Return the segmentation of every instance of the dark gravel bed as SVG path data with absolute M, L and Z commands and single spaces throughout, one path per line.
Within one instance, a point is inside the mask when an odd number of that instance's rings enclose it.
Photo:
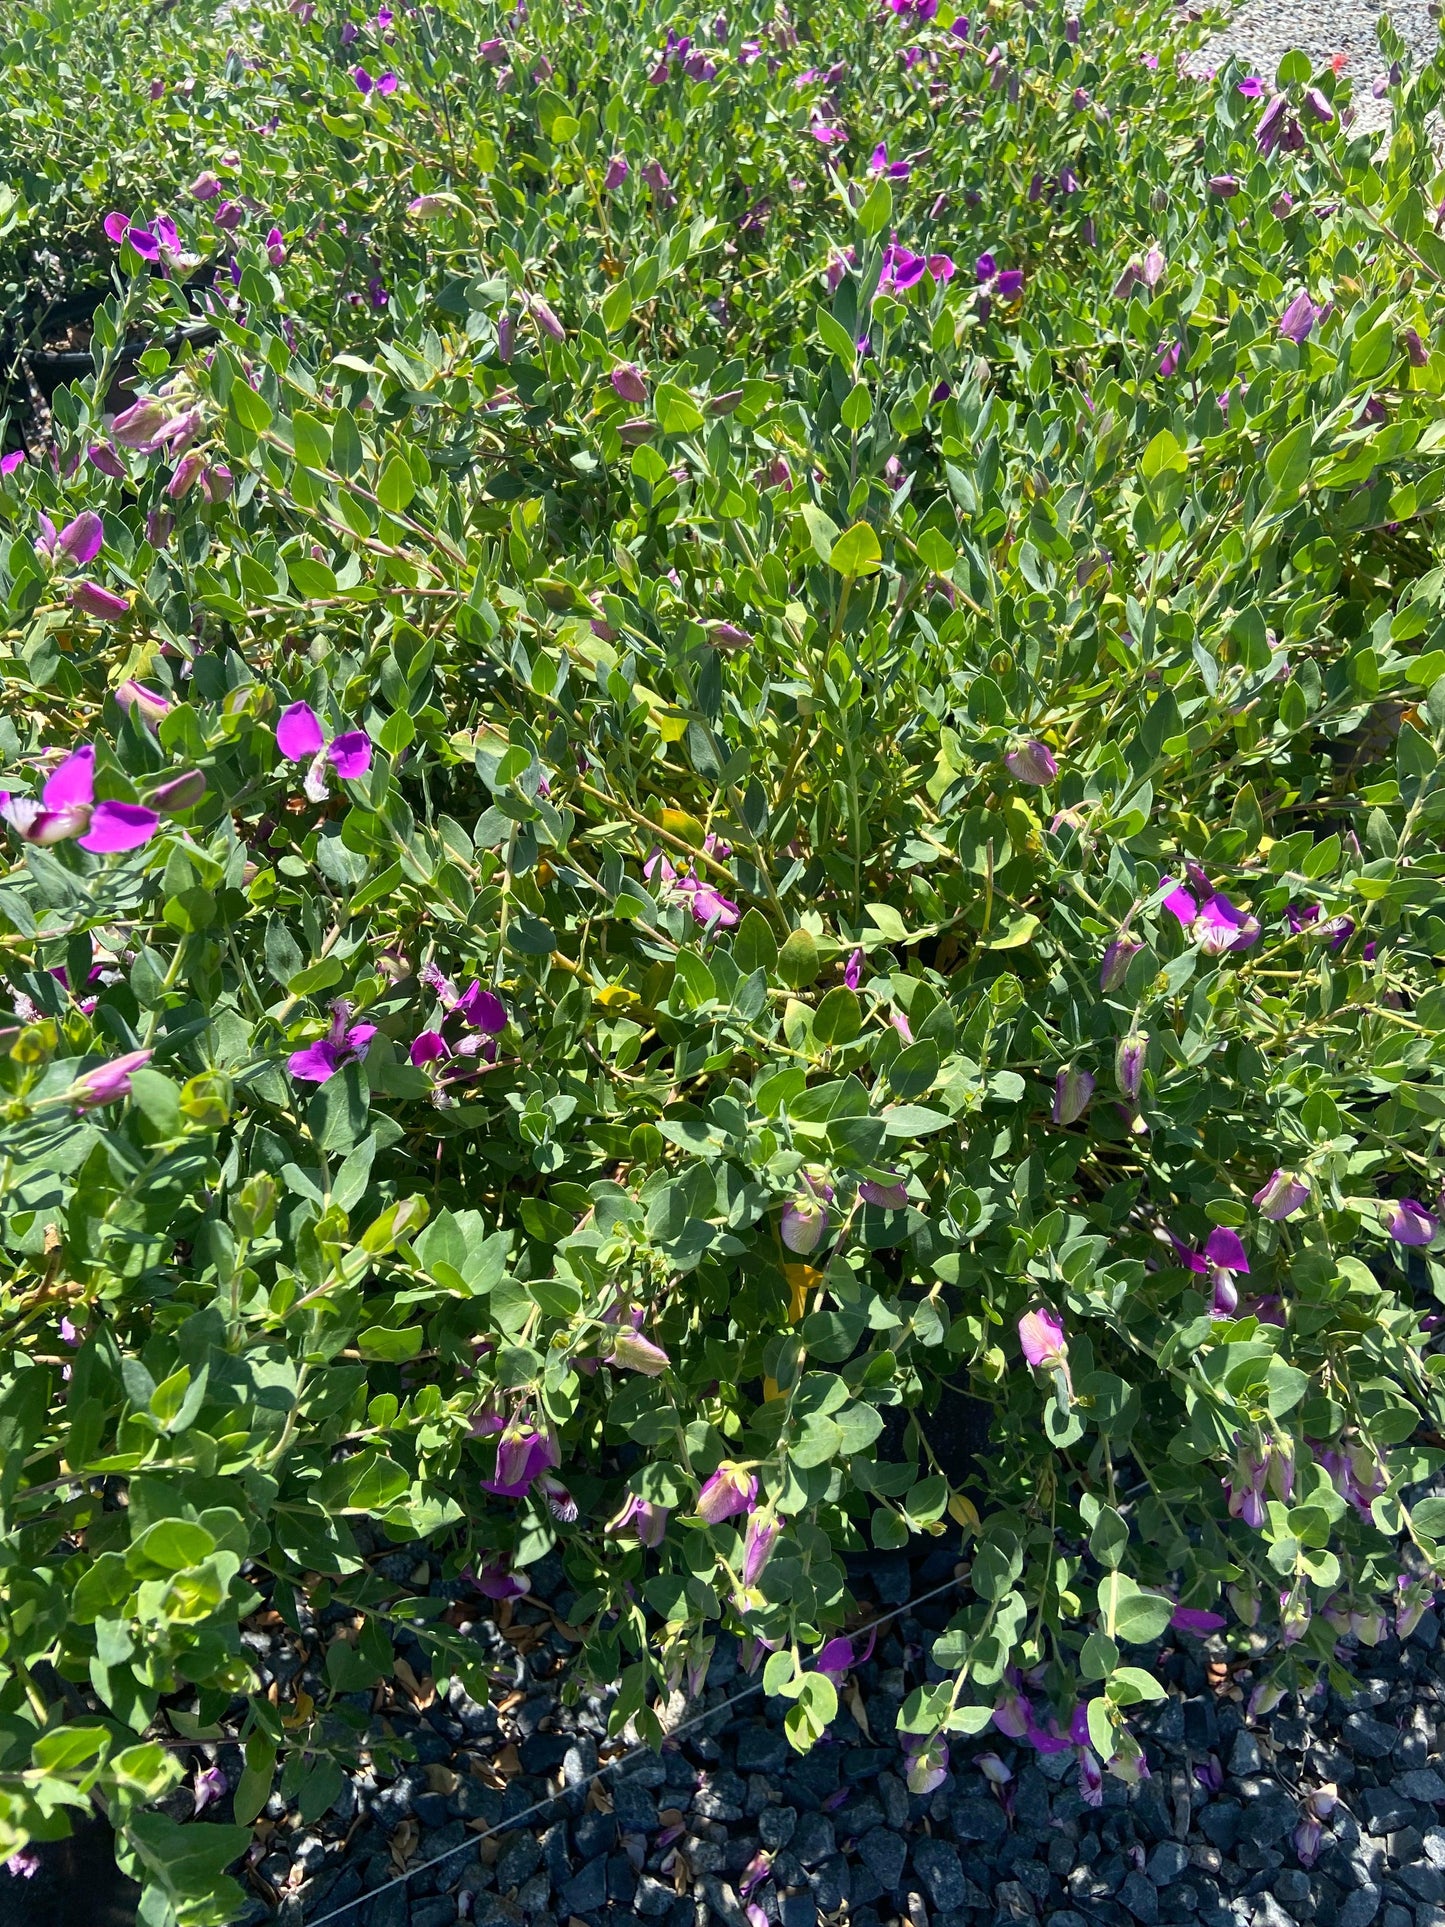
M 1355 1688 L 1347 1698 L 1325 1685 L 1251 1722 L 1247 1707 L 1258 1669 L 1224 1661 L 1222 1645 L 1182 1638 L 1142 1657 L 1173 1690 L 1139 1727 L 1151 1774 L 1134 1790 L 1106 1777 L 1099 1807 L 1082 1798 L 1074 1750 L 1043 1756 L 992 1733 L 954 1747 L 952 1776 L 931 1795 L 909 1794 L 894 1721 L 907 1690 L 938 1673 L 927 1653 L 956 1606 L 953 1596 L 907 1605 L 952 1577 L 957 1552 L 943 1548 L 911 1564 L 902 1554 L 871 1558 L 854 1578 L 854 1592 L 872 1614 L 901 1610 L 841 1690 L 842 1710 L 828 1738 L 805 1758 L 792 1753 L 782 1730 L 783 1707 L 752 1691 L 734 1642 L 720 1638 L 700 1701 L 673 1700 L 663 1753 L 629 1758 L 606 1734 L 609 1692 L 562 1693 L 574 1644 L 562 1631 L 571 1599 L 554 1558 L 534 1569 L 535 1595 L 496 1615 L 464 1595 L 450 1610 L 486 1651 L 494 1699 L 481 1706 L 456 1686 L 433 1698 L 420 1649 L 403 1635 L 395 1691 L 354 1696 L 355 1712 L 412 1755 L 390 1776 L 370 1767 L 348 1776 L 327 1812 L 307 1824 L 275 1793 L 247 1877 L 255 1898 L 248 1919 L 336 1927 L 617 1927 L 640 1920 L 664 1927 L 886 1927 L 968 1927 L 1039 1920 L 1051 1927 L 1142 1927 L 1199 1921 L 1202 1927 L 1445 1927 L 1445 1649 L 1432 1611 L 1406 1641 L 1339 1649 Z M 263 1628 L 247 1636 L 257 1658 L 278 1680 L 307 1680 L 328 1633 L 325 1617 L 305 1649 Z M 48 1868 L 33 1883 L 4 1882 L 0 1924 L 77 1920 L 45 1901 L 56 1875 Z M 1302 1865 L 1295 1836 L 1311 1792 L 1332 1786 L 1338 1797 L 1311 1854 Z M 397 1579 L 419 1565 L 416 1552 L 395 1555 Z M 240 1756 L 223 1747 L 219 1765 L 233 1782 Z M 192 1796 L 179 1791 L 172 1809 L 184 1818 Z

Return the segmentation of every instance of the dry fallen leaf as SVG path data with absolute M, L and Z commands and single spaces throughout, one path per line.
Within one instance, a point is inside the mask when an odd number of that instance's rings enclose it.
M 454 1792 L 459 1783 L 459 1775 L 443 1763 L 434 1761 L 427 1764 L 425 1774 L 429 1790 L 447 1795 Z
M 861 1691 L 856 1679 L 851 1678 L 843 1696 L 848 1708 L 864 1737 L 871 1741 L 871 1731 Z
M 392 1863 L 398 1873 L 404 1872 L 410 1859 L 416 1850 L 420 1835 L 419 1823 L 413 1816 L 406 1816 L 389 1837 L 389 1853 Z
M 404 1659 L 397 1656 L 394 1662 L 394 1674 L 415 1704 L 423 1711 L 435 1702 L 435 1693 L 432 1680 L 429 1675 L 419 1680 L 410 1664 Z

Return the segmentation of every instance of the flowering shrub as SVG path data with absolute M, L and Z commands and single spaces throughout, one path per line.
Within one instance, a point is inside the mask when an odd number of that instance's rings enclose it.
M 1393 75 L 1388 140 L 1351 136 L 1348 80 L 1289 55 L 1277 76 L 1185 79 L 1166 8 L 991 9 L 970 21 L 931 0 L 680 19 L 646 9 L 446 6 L 341 24 L 299 0 L 238 15 L 183 82 L 162 55 L 111 104 L 113 151 L 11 204 L 15 273 L 84 232 L 115 287 L 94 313 L 94 374 L 58 387 L 49 426 L 1 464 L 4 1288 L 0 1853 L 64 1832 L 69 1808 L 104 1800 L 156 1926 L 225 1921 L 239 1892 L 224 1876 L 274 1783 L 315 1819 L 356 1739 L 344 1698 L 389 1670 L 388 1622 L 421 1609 L 370 1565 L 354 1526 L 430 1547 L 487 1598 L 514 1597 L 558 1544 L 615 1721 L 656 1739 L 668 1686 L 701 1680 L 720 1623 L 751 1640 L 800 1749 L 825 1730 L 855 1657 L 842 1552 L 961 1530 L 968 1578 L 928 1686 L 902 1712 L 915 1788 L 939 1784 L 953 1739 L 989 1729 L 1077 1755 L 1085 1798 L 1145 1770 L 1130 1724 L 1165 1638 L 1265 1638 L 1274 1690 L 1424 1611 L 1445 1540 L 1436 1319 L 1445 1010 L 1445 571 L 1437 563 L 1442 189 L 1424 130 L 1445 74 Z M 329 1701 L 275 1707 L 255 1689 L 240 1623 L 301 1598 L 353 1607 L 364 1631 L 327 1649 Z M 246 1742 L 233 1825 L 184 1826 L 154 1805 L 182 1773 L 175 1743 L 225 1731 Z M 998 1448 L 970 1470 L 936 1443 L 941 1400 L 985 1404 Z M 422 1612 L 435 1675 L 485 1691 L 470 1644 Z

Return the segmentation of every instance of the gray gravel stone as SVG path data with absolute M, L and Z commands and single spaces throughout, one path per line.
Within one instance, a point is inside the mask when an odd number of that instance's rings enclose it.
M 1118 1889 L 1118 1900 L 1142 1927 L 1156 1927 L 1160 1917 L 1159 1894 L 1153 1882 L 1143 1873 L 1131 1869 Z
M 607 1866 L 605 1860 L 599 1858 L 589 1862 L 560 1890 L 559 1897 L 564 1912 L 571 1914 L 583 1914 L 603 1906 L 607 1897 Z
M 1356 1758 L 1368 1761 L 1382 1761 L 1390 1756 L 1398 1736 L 1394 1728 L 1377 1721 L 1364 1712 L 1348 1714 L 1342 1725 L 1342 1738 L 1345 1745 Z
M 1254 1735 L 1246 1728 L 1241 1728 L 1236 1734 L 1229 1753 L 1228 1769 L 1235 1776 L 1258 1774 L 1262 1764 L 1259 1747 Z
M 913 1849 L 914 1868 L 932 1904 L 941 1910 L 966 1905 L 966 1888 L 962 1864 L 956 1848 L 939 1840 L 927 1838 L 918 1842 Z
M 877 1826 L 863 1835 L 858 1843 L 858 1852 L 864 1864 L 875 1877 L 884 1891 L 890 1892 L 897 1888 L 902 1877 L 907 1855 L 907 1843 L 896 1832 Z
M 796 1809 L 790 1806 L 770 1805 L 764 1807 L 757 1816 L 758 1833 L 763 1846 L 772 1852 L 788 1845 L 794 1833 L 799 1817 Z
M 1297 0 L 1287 8 L 1272 4 L 1272 0 L 1245 0 L 1226 29 L 1189 63 L 1196 73 L 1219 66 L 1232 54 L 1241 59 L 1247 69 L 1272 82 L 1279 60 L 1294 47 L 1304 50 L 1317 69 L 1342 52 L 1348 57 L 1347 75 L 1353 84 L 1358 128 L 1382 127 L 1388 120 L 1387 104 L 1373 99 L 1372 85 L 1385 72 L 1375 33 L 1375 11 L 1363 0 L 1332 0 Z M 1430 57 L 1436 43 L 1436 27 L 1426 0 L 1390 0 L 1389 17 L 1410 48 L 1417 68 Z
M 1426 1804 L 1445 1804 L 1445 1781 L 1439 1773 L 1429 1768 L 1422 1767 L 1410 1770 L 1398 1775 L 1392 1784 L 1406 1798 Z
M 1336 1916 L 1336 1927 L 1370 1927 L 1380 1909 L 1382 1895 L 1379 1887 L 1371 1883 L 1358 1888 L 1344 1899 Z
M 1188 1854 L 1183 1845 L 1173 1840 L 1167 1840 L 1159 1843 L 1149 1856 L 1146 1871 L 1157 1888 L 1166 1888 L 1179 1879 L 1189 1865 Z

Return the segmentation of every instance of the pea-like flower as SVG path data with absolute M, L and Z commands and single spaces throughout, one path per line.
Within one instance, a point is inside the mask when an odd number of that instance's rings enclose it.
M 1025 1360 L 1033 1368 L 1054 1368 L 1066 1358 L 1067 1348 L 1064 1328 L 1058 1316 L 1047 1308 L 1036 1308 L 1024 1314 L 1018 1322 L 1019 1339 Z
M 635 1371 L 647 1377 L 658 1377 L 670 1364 L 669 1354 L 660 1346 L 629 1326 L 623 1326 L 614 1336 L 608 1362 L 617 1367 Z
M 1171 1617 L 1170 1624 L 1172 1630 L 1201 1636 L 1223 1628 L 1228 1623 L 1224 1616 L 1212 1611 L 1180 1605 L 1176 1607 Z
M 724 1460 L 702 1486 L 696 1509 L 697 1515 L 706 1525 L 715 1525 L 751 1509 L 757 1498 L 758 1478 L 733 1461 Z
M 514 1419 L 504 1429 L 498 1439 L 495 1473 L 492 1479 L 482 1481 L 482 1488 L 498 1496 L 516 1498 L 524 1497 L 536 1479 L 560 1463 L 560 1454 L 549 1432 L 544 1432 L 528 1421 Z
M 97 854 L 115 854 L 141 847 L 155 835 L 160 820 L 156 810 L 107 798 L 98 803 L 94 799 L 95 749 L 83 744 L 56 768 L 44 784 L 39 799 L 0 792 L 0 815 L 24 841 L 48 846 L 75 837 L 81 847 Z
M 1386 1203 L 1381 1210 L 1381 1218 L 1386 1233 L 1394 1242 L 1407 1247 L 1426 1247 L 1432 1243 L 1439 1229 L 1438 1218 L 1412 1197 Z
M 1308 1181 L 1282 1168 L 1276 1168 L 1259 1191 L 1254 1194 L 1253 1201 L 1267 1220 L 1283 1221 L 1302 1208 L 1310 1197 L 1310 1187 Z
M 363 730 L 346 731 L 328 740 L 315 710 L 304 701 L 288 706 L 276 724 L 277 747 L 288 761 L 310 761 L 303 784 L 304 794 L 315 803 L 324 801 L 328 792 L 328 764 L 342 780 L 358 780 L 370 770 L 372 759 L 372 744 Z
M 608 1530 L 619 1535 L 630 1532 L 643 1547 L 656 1548 L 665 1538 L 669 1513 L 668 1508 L 631 1493 L 619 1514 L 609 1523 Z
M 1052 1122 L 1063 1129 L 1078 1120 L 1088 1108 L 1095 1088 L 1095 1080 L 1091 1073 L 1075 1066 L 1070 1066 L 1057 1073 L 1051 1110 Z
M 1056 759 L 1046 744 L 1036 739 L 1031 739 L 1007 752 L 1003 760 L 1010 773 L 1018 780 L 1032 786 L 1046 787 L 1055 781 L 1058 768 Z
M 345 999 L 338 999 L 333 1003 L 331 1024 L 326 1034 L 315 1042 L 292 1053 L 288 1060 L 288 1069 L 292 1077 L 302 1082 L 324 1083 L 350 1063 L 364 1060 L 378 1027 L 364 1022 L 354 1025 L 349 1024 L 351 1007 Z
M 80 513 L 57 532 L 55 525 L 43 511 L 39 517 L 41 532 L 35 542 L 36 553 L 52 566 L 63 563 L 82 566 L 92 561 L 99 553 L 104 543 L 104 527 L 101 515 L 88 510 Z
M 1199 899 L 1183 883 L 1175 884 L 1164 900 L 1164 907 L 1178 920 L 1188 936 L 1209 956 L 1250 949 L 1259 939 L 1261 927 L 1258 920 L 1246 909 L 1242 910 L 1221 892 L 1214 891 L 1204 879 Z
M 755 1587 L 771 1556 L 775 1543 L 785 1523 L 782 1518 L 760 1511 L 750 1518 L 744 1540 L 742 1582 L 744 1588 L 750 1590 Z

